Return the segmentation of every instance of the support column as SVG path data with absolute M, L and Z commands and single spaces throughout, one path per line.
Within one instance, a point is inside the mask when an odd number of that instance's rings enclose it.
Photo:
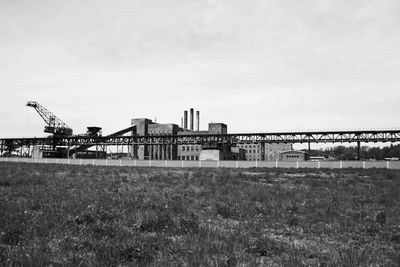
M 70 155 L 70 141 L 68 138 L 67 145 L 67 159 L 69 159 Z
M 359 161 L 362 159 L 360 158 L 361 152 L 360 141 L 357 141 L 357 152 L 358 156 L 357 160 Z
M 154 155 L 154 146 L 152 145 L 150 145 L 150 152 L 149 159 L 153 159 Z
M 263 141 L 261 144 L 261 159 L 259 160 L 264 161 L 266 160 L 265 155 L 265 144 Z
M 310 158 L 311 154 L 310 156 L 311 150 L 310 140 L 309 142 L 308 140 L 308 159 L 310 159 Z

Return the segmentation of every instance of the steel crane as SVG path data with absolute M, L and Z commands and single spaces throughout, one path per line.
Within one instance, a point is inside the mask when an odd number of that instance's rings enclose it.
M 46 122 L 47 126 L 45 126 L 44 131 L 45 133 L 49 133 L 60 136 L 70 136 L 73 134 L 73 130 L 65 123 L 51 112 L 44 107 L 38 103 L 34 101 L 28 101 L 26 105 L 26 106 L 33 107 L 39 114 L 45 122 Z

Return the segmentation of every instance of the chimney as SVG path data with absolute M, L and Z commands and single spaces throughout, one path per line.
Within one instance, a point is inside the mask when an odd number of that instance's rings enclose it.
M 184 120 L 182 116 L 181 118 L 181 128 L 183 128 L 184 124 Z
M 186 109 L 184 112 L 184 129 L 187 129 L 188 127 L 188 112 Z
M 200 129 L 199 130 L 200 126 L 200 111 L 196 111 L 196 130 L 199 131 Z
M 194 130 L 194 110 L 192 107 L 190 110 L 190 130 L 194 131 L 192 130 Z

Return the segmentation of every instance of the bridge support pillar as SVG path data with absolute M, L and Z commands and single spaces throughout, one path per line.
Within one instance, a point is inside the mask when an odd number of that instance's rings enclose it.
M 357 153 L 358 157 L 357 155 L 357 160 L 360 161 L 361 160 L 360 156 L 361 154 L 361 150 L 360 141 L 357 141 Z

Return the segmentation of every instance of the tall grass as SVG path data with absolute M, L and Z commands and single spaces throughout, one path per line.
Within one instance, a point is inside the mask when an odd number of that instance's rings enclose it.
M 239 169 L 179 169 L 42 165 L 15 163 L 0 163 L 0 264 L 14 266 L 115 266 L 119 265 L 250 266 L 258 265 L 291 266 L 398 266 L 400 246 L 400 173 L 393 170 L 332 170 L 252 169 L 244 171 Z

